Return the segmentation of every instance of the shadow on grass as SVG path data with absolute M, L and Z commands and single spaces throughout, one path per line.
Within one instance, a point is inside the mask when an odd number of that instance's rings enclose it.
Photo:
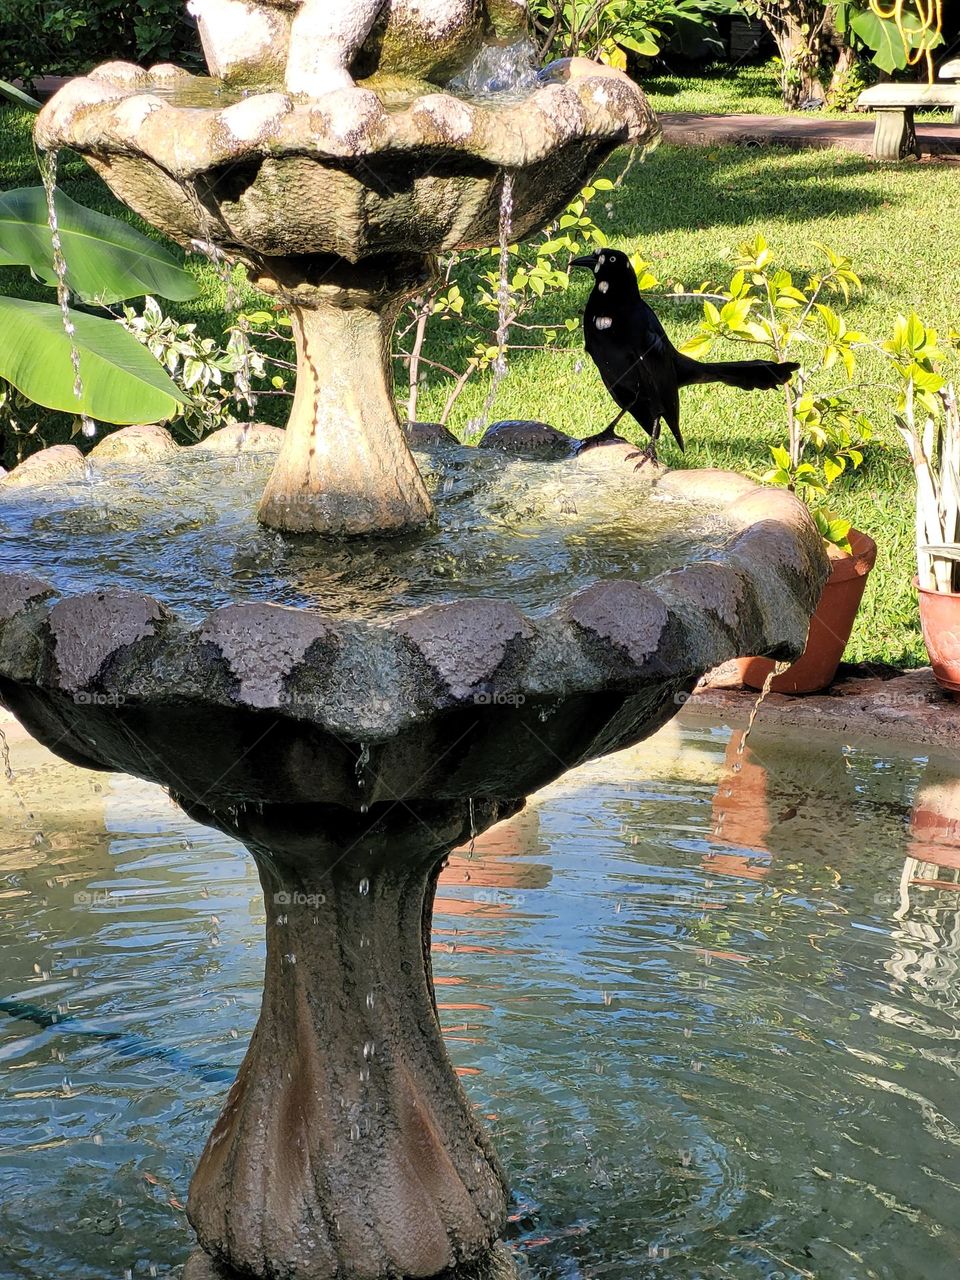
M 663 145 L 640 167 L 634 169 L 620 194 L 616 231 L 622 236 L 648 236 L 669 231 L 695 231 L 727 225 L 740 226 L 746 220 L 798 223 L 852 215 L 879 208 L 883 203 L 882 194 L 857 183 L 857 178 L 876 172 L 870 162 L 856 155 L 831 152 L 796 152 L 780 147 L 679 147 Z

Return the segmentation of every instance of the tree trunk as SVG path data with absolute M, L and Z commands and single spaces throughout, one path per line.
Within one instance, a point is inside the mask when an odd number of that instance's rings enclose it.
M 781 80 L 784 106 L 795 109 L 811 101 L 824 100 L 825 95 L 820 76 L 820 65 L 823 52 L 824 28 L 830 8 L 813 0 L 792 0 L 786 8 L 774 1 L 761 4 L 760 17 L 776 42 L 782 65 Z

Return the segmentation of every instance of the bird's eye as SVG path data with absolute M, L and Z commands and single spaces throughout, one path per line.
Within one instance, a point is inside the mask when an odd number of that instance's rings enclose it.
M 610 264 L 614 264 L 617 262 L 617 258 L 615 254 L 611 254 L 609 257 Z

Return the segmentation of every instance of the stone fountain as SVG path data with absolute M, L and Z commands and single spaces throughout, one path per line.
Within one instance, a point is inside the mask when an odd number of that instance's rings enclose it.
M 439 87 L 486 43 L 514 41 L 523 31 L 518 0 L 197 0 L 195 8 L 214 81 L 111 63 L 57 94 L 36 126 L 40 145 L 81 152 L 125 201 L 184 246 L 200 241 L 246 263 L 254 282 L 291 307 L 300 357 L 296 403 L 278 457 L 233 432 L 227 450 L 179 448 L 153 434 L 151 463 L 99 462 L 97 479 L 42 485 L 40 469 L 0 485 L 0 700 L 50 749 L 81 767 L 118 770 L 163 783 L 194 818 L 241 840 L 257 861 L 267 906 L 266 981 L 259 1025 L 193 1178 L 187 1210 L 203 1251 L 186 1268 L 189 1277 L 256 1277 L 258 1280 L 381 1280 L 434 1276 L 490 1258 L 507 1216 L 508 1191 L 501 1168 L 447 1059 L 434 997 L 429 953 L 434 886 L 450 850 L 518 810 L 526 796 L 577 764 L 639 741 L 673 716 L 703 671 L 746 653 L 794 657 L 801 649 L 827 571 L 821 540 L 801 503 L 724 472 L 637 475 L 616 444 L 579 457 L 533 462 L 452 445 L 418 453 L 416 461 L 396 420 L 387 359 L 391 323 L 400 300 L 432 272 L 434 252 L 497 238 L 501 187 L 513 182 L 514 236 L 532 231 L 557 212 L 618 143 L 652 141 L 657 126 L 626 78 L 580 65 L 522 95 L 463 100 Z M 702 545 L 683 543 L 683 530 L 706 522 Z M 262 525 L 315 536 L 282 539 Z

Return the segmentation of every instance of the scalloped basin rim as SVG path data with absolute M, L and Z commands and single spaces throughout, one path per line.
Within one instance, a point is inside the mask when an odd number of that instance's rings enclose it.
M 303 721 L 353 742 L 382 742 L 455 708 L 511 698 L 550 704 L 582 694 L 643 689 L 655 684 L 686 685 L 725 660 L 750 654 L 797 656 L 803 649 L 809 620 L 829 571 L 822 541 L 803 504 L 783 491 L 762 489 L 732 472 L 666 472 L 656 483 L 660 490 L 722 510 L 734 530 L 718 557 L 643 582 L 603 580 L 559 601 L 551 615 L 534 620 L 508 601 L 478 598 L 433 605 L 381 621 L 333 621 L 305 610 L 263 603 L 226 606 L 192 628 L 150 596 L 120 591 L 60 598 L 55 587 L 24 574 L 0 574 L 0 688 L 15 685 L 67 695 L 80 703 L 159 707 L 165 702 L 266 711 L 293 721 Z
M 188 178 L 242 157 L 298 155 L 334 159 L 437 148 L 479 159 L 497 167 L 525 168 L 577 140 L 657 143 L 662 131 L 641 90 L 627 79 L 600 73 L 536 87 L 520 99 L 471 101 L 440 90 L 416 97 L 403 109 L 386 109 L 374 91 L 357 86 L 303 102 L 282 91 L 257 93 L 224 107 L 180 106 L 158 93 L 200 79 L 164 66 L 147 71 L 132 64 L 112 63 L 67 83 L 41 111 L 35 129 L 36 142 L 45 150 L 67 145 L 83 153 L 141 155 L 155 161 L 175 177 Z

